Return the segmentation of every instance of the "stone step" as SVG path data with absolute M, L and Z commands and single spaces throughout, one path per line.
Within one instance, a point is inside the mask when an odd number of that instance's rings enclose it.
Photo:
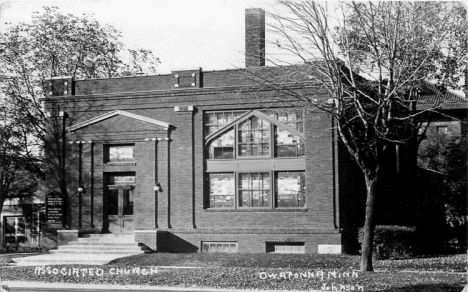
M 142 254 L 150 251 L 146 250 L 136 249 L 114 249 L 110 250 L 96 249 L 89 249 L 85 250 L 79 249 L 60 249 L 58 250 L 50 250 L 49 252 L 53 254 L 120 254 L 118 255 L 123 254 L 133 255 Z
M 135 246 L 140 246 L 142 245 L 136 242 L 129 243 L 103 242 L 98 242 L 78 241 L 72 241 L 67 244 L 61 246 L 73 246 L 80 247 L 99 246 L 107 246 L 111 248 L 115 246 L 130 246 L 128 247 Z
M 135 238 L 134 234 L 84 234 L 75 241 L 68 242 L 68 244 L 59 246 L 57 250 L 50 250 L 50 254 L 12 259 L 16 264 L 21 266 L 48 265 L 75 264 L 83 264 L 102 265 L 106 264 L 114 259 L 129 256 L 152 252 L 150 248 L 142 244 L 135 242 Z
M 80 246 L 76 247 L 72 246 L 59 246 L 59 248 L 54 250 L 56 250 L 65 252 L 68 251 L 77 250 L 86 253 L 87 250 L 100 250 L 104 252 L 107 251 L 119 251 L 123 250 L 134 251 L 148 250 L 149 248 L 145 247 L 133 246 L 116 246 L 112 247 L 102 246 L 92 246 L 86 247 Z
M 109 233 L 107 234 L 83 234 L 79 237 L 82 238 L 115 238 L 113 239 L 120 238 L 125 238 L 134 240 L 135 236 L 135 235 L 131 233 L 115 234 Z
M 104 250 L 146 250 L 150 249 L 147 246 L 135 244 L 131 245 L 109 245 L 103 244 L 93 245 L 81 244 L 71 243 L 73 244 L 63 245 L 58 247 L 58 250 L 85 250 L 89 249 Z
M 97 243 L 101 242 L 112 243 L 135 243 L 135 242 L 134 238 L 130 239 L 126 238 L 118 238 L 100 237 L 95 237 L 81 238 L 81 237 L 77 239 L 77 242 L 84 242 Z
M 114 259 L 129 256 L 136 254 L 113 254 L 52 254 L 32 256 L 30 257 L 15 258 L 11 259 L 19 266 L 34 266 L 55 265 L 78 264 L 101 265 L 107 264 Z

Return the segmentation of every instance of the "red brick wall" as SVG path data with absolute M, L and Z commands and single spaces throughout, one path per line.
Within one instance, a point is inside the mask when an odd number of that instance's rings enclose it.
M 330 117 L 320 111 L 307 111 L 305 132 L 306 148 L 306 196 L 307 208 L 301 210 L 223 211 L 204 209 L 205 171 L 203 125 L 203 113 L 207 110 L 258 109 L 284 106 L 283 102 L 278 101 L 278 93 L 266 90 L 254 91 L 236 87 L 224 87 L 208 89 L 206 85 L 214 87 L 220 84 L 235 85 L 248 82 L 234 71 L 203 73 L 203 89 L 172 89 L 171 76 L 160 76 L 97 80 L 76 81 L 75 94 L 107 93 L 116 92 L 112 95 L 100 94 L 76 97 L 55 98 L 69 114 L 68 125 L 72 125 L 114 110 L 122 110 L 172 124 L 172 128 L 166 132 L 162 127 L 123 116 L 116 116 L 75 131 L 68 139 L 72 141 L 93 141 L 95 165 L 91 165 L 91 143 L 83 146 L 83 179 L 87 190 L 83 202 L 83 228 L 91 228 L 91 188 L 94 197 L 93 223 L 96 228 L 102 228 L 105 223 L 103 216 L 103 177 L 105 172 L 124 171 L 136 171 L 136 191 L 134 219 L 137 239 L 154 248 L 169 250 L 179 245 L 182 250 L 197 251 L 202 241 L 239 241 L 239 252 L 265 252 L 265 241 L 293 241 L 306 242 L 306 252 L 316 252 L 318 243 L 331 244 L 341 244 L 336 224 L 338 208 L 334 209 L 332 138 Z M 129 139 L 135 142 L 136 165 L 104 165 L 104 144 L 110 142 L 128 141 Z M 195 106 L 195 111 L 174 111 L 175 106 Z M 73 208 L 73 227 L 77 226 L 77 208 Z M 164 191 L 155 193 L 154 187 L 158 182 Z M 69 158 L 77 155 L 78 146 L 74 146 Z M 78 177 L 76 170 L 69 179 L 77 181 Z M 92 175 L 94 179 L 94 189 L 89 181 Z M 170 232 L 156 235 L 155 230 Z M 77 204 L 75 195 L 73 205 Z M 148 91 L 165 89 L 165 91 Z

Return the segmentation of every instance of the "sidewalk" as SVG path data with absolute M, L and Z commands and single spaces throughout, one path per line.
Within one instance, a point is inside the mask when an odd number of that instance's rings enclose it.
M 134 285 L 108 285 L 86 284 L 55 283 L 29 282 L 5 281 L 1 283 L 4 290 L 0 291 L 27 291 L 25 292 L 34 291 L 97 291 L 101 292 L 126 291 L 146 291 L 169 292 L 230 292 L 234 291 L 251 292 L 286 292 L 286 290 L 264 290 L 242 289 L 221 289 L 207 288 L 185 287 L 148 286 Z M 319 290 L 306 290 L 309 292 L 322 292 Z M 303 292 L 305 291 L 287 290 L 289 292 Z

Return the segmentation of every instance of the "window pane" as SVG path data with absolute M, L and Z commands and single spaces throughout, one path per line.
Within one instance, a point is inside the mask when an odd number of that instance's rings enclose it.
M 3 217 L 5 218 L 4 221 L 5 234 L 15 233 L 16 231 L 15 227 L 16 223 L 15 221 L 15 217 Z
M 270 184 L 269 173 L 243 173 L 239 175 L 239 207 L 266 207 L 271 206 L 270 201 Z
M 134 184 L 136 180 L 134 175 L 122 175 L 118 174 L 120 175 L 108 175 L 107 178 L 107 184 L 111 185 L 126 184 Z
M 249 191 L 239 191 L 239 207 L 251 207 L 251 192 Z
M 18 235 L 24 235 L 25 233 L 25 218 L 23 217 L 17 217 L 17 229 L 16 231 Z
M 204 116 L 205 124 L 205 137 L 213 133 L 237 119 L 237 118 L 245 113 L 245 111 L 226 111 L 222 112 L 213 112 L 205 113 L 205 118 Z
M 5 233 L 4 236 L 5 244 L 14 244 L 25 243 L 26 241 L 26 224 L 25 217 L 4 217 L 4 228 Z
M 108 190 L 108 214 L 111 215 L 118 215 L 118 190 Z
M 276 193 L 277 207 L 305 207 L 305 185 L 304 172 L 278 172 L 276 180 Z
M 301 109 L 273 109 L 271 110 L 261 111 L 273 118 L 301 132 L 303 132 L 303 110 Z
M 119 161 L 126 160 L 133 160 L 134 158 L 134 145 L 111 145 L 107 146 L 107 162 Z
M 447 135 L 448 133 L 448 126 L 437 126 L 436 129 L 438 134 L 443 134 Z
M 304 150 L 304 144 L 302 140 L 299 136 L 294 135 L 291 133 L 276 126 L 275 144 L 276 150 L 276 157 L 300 157 L 305 155 Z
M 123 191 L 123 215 L 133 215 L 133 190 L 125 189 Z
M 209 173 L 210 198 L 210 208 L 230 208 L 234 207 L 234 194 L 235 190 L 234 173 Z
M 238 130 L 239 156 L 269 156 L 270 127 L 270 123 L 259 118 L 254 116 L 238 125 Z
M 223 135 L 211 142 L 210 146 L 209 147 L 209 158 L 212 159 L 233 159 L 234 157 L 234 128 Z

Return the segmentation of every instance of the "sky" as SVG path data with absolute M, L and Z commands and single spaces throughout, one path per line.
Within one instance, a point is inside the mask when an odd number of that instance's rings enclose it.
M 0 32 L 4 31 L 6 27 L 5 22 L 16 23 L 20 21 L 29 22 L 34 11 L 42 11 L 42 6 L 58 6 L 63 13 L 71 13 L 78 15 L 94 13 L 95 18 L 103 24 L 109 23 L 122 32 L 123 42 L 127 47 L 135 49 L 140 48 L 152 50 L 155 56 L 160 58 L 161 63 L 157 69 L 159 74 L 166 74 L 177 70 L 201 68 L 205 71 L 241 68 L 245 65 L 244 49 L 245 43 L 245 8 L 262 8 L 268 11 L 276 11 L 277 6 L 273 6 L 274 0 L 73 0 L 0 0 Z M 278 57 L 278 51 L 273 46 L 268 44 L 272 40 L 267 31 L 267 43 L 266 51 L 268 63 L 269 56 Z M 465 0 L 465 7 L 467 7 L 468 0 Z
M 244 31 L 245 27 L 244 16 L 246 8 L 259 8 L 270 9 L 273 1 L 269 0 L 156 0 L 76 0 L 72 1 L 64 0 L 18 0 L 14 1 L 0 0 L 0 32 L 5 31 L 5 22 L 17 23 L 21 21 L 29 22 L 34 11 L 42 11 L 42 6 L 58 6 L 62 12 L 78 15 L 85 13 L 93 13 L 96 19 L 103 23 L 109 23 L 122 32 L 124 44 L 130 48 L 142 48 L 152 50 L 155 56 L 159 57 L 161 62 L 157 72 L 162 74 L 181 69 L 195 69 L 201 67 L 205 70 L 221 70 L 232 68 L 244 67 Z

